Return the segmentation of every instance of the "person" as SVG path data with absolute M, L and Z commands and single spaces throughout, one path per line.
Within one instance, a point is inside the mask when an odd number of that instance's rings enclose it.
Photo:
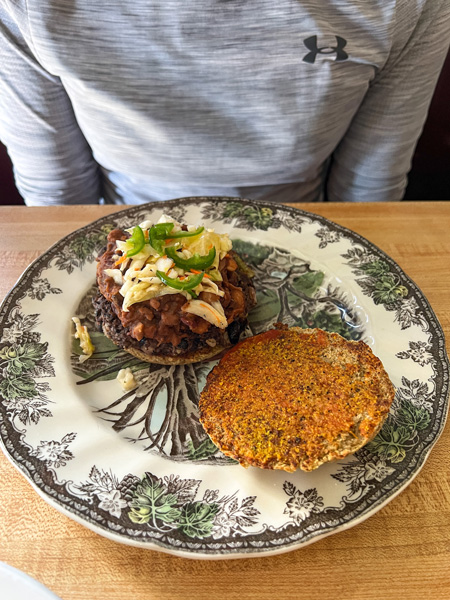
M 88 0 L 0 0 L 0 138 L 8 148 L 20 192 L 28 205 L 107 203 L 133 204 L 186 196 L 220 195 L 279 201 L 389 201 L 402 199 L 413 152 L 450 42 L 450 3 L 446 0 L 258 0 L 199 0 L 184 3 L 176 0 L 112 0 L 107 3 L 93 3 Z

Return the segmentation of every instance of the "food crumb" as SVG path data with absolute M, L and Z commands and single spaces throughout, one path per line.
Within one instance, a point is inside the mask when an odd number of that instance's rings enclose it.
M 123 391 L 130 391 L 137 387 L 137 383 L 134 377 L 133 373 L 130 368 L 121 369 L 118 373 L 117 378 L 116 378 L 122 387 Z
M 83 354 L 79 356 L 79 362 L 82 363 L 92 356 L 95 350 L 95 348 L 92 342 L 86 326 L 81 325 L 80 319 L 77 317 L 72 317 L 72 321 L 74 322 L 76 329 L 75 334 L 75 338 L 79 339 L 81 348 L 83 352 Z

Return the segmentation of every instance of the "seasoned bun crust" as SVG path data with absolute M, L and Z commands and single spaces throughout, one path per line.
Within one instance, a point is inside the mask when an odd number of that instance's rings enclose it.
M 329 461 L 343 458 L 361 448 L 377 434 L 386 418 L 396 392 L 381 362 L 364 342 L 347 341 L 339 335 L 318 329 L 288 328 L 284 326 L 244 340 L 228 351 L 218 364 L 210 373 L 199 401 L 200 419 L 207 433 L 224 454 L 237 460 L 243 466 L 255 466 L 267 469 L 281 469 L 292 472 L 298 469 L 310 471 Z

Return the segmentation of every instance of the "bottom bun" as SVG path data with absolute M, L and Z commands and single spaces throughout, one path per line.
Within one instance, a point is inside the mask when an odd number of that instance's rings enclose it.
M 214 357 L 218 357 L 227 347 L 217 345 L 213 348 L 203 348 L 191 353 L 175 356 L 170 356 L 150 354 L 146 353 L 141 350 L 134 348 L 122 348 L 135 357 L 143 361 L 150 363 L 158 364 L 177 365 L 194 363 L 213 359 Z

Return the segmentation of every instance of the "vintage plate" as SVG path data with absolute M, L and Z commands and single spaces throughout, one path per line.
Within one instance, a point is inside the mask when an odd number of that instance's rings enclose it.
M 8 457 L 49 504 L 99 533 L 117 541 L 189 557 L 224 558 L 274 554 L 296 548 L 361 522 L 402 491 L 418 472 L 442 430 L 447 412 L 449 369 L 442 330 L 424 295 L 391 258 L 360 236 L 319 216 L 283 206 L 226 198 L 190 198 L 130 208 L 90 224 L 58 242 L 28 268 L 4 302 L 0 311 L 1 443 Z M 346 460 L 323 466 L 311 473 L 244 469 L 222 456 L 208 439 L 197 419 L 197 396 L 213 363 L 183 366 L 148 365 L 117 349 L 94 329 L 90 299 L 95 278 L 95 256 L 104 245 L 107 233 L 116 226 L 131 226 L 147 218 L 157 220 L 164 212 L 191 224 L 202 222 L 230 235 L 236 248 L 255 269 L 259 304 L 251 313 L 249 333 L 258 333 L 277 321 L 308 327 L 319 327 L 368 342 L 383 362 L 397 390 L 391 413 L 376 440 Z M 73 340 L 71 317 L 77 314 L 91 331 L 97 353 L 89 360 L 80 364 L 78 343 Z M 125 394 L 116 379 L 118 369 L 131 365 L 139 386 Z

